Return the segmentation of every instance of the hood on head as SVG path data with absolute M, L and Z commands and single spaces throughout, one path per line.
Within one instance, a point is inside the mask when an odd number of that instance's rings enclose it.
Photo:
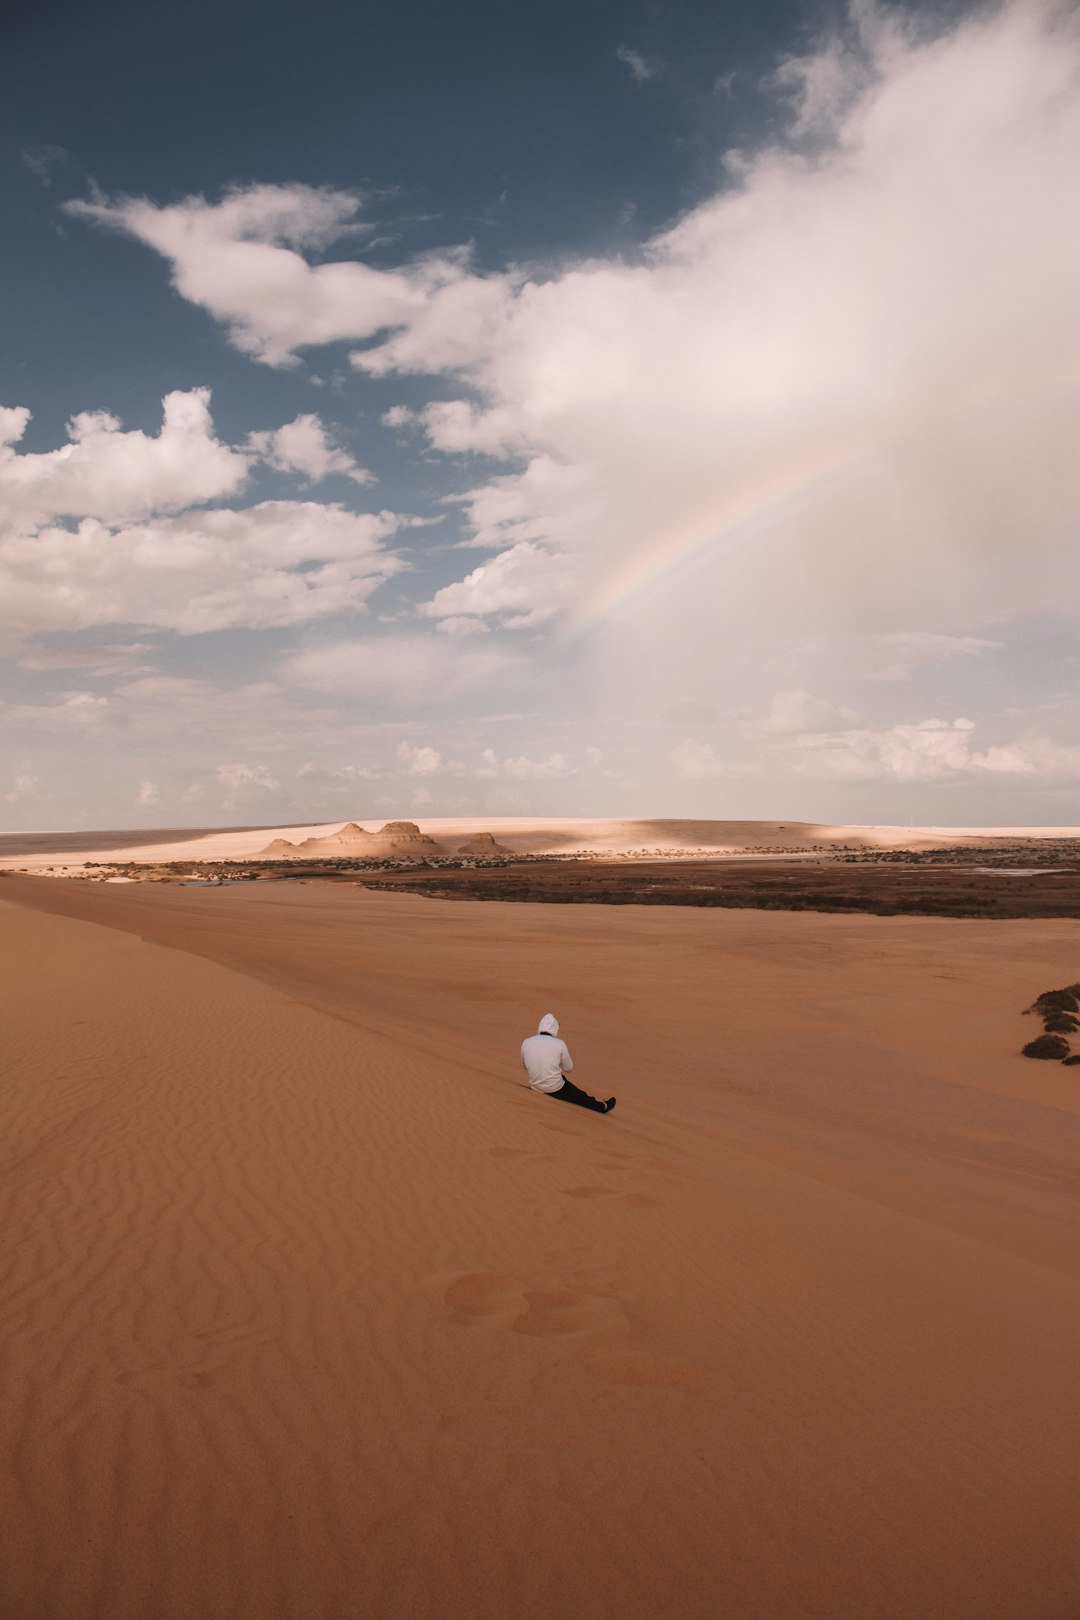
M 538 1033 L 548 1034 L 554 1036 L 558 1034 L 559 1028 L 559 1024 L 554 1014 L 548 1013 L 541 1018 L 538 1028 Z

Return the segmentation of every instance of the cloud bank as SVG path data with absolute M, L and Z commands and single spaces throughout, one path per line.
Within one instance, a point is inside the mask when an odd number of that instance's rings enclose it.
M 277 673 L 284 682 L 366 704 L 371 720 L 437 700 L 463 714 L 510 668 L 592 668 L 595 712 L 623 740 L 626 782 L 681 780 L 715 807 L 727 781 L 800 782 L 1064 781 L 1074 768 L 1061 716 L 932 702 L 917 682 L 963 685 L 963 672 L 1020 669 L 1022 627 L 1047 617 L 1075 622 L 1078 609 L 1075 300 L 1080 278 L 1080 216 L 1073 200 L 1080 138 L 1080 25 L 1075 5 L 1022 0 L 935 23 L 862 1 L 832 34 L 771 76 L 779 134 L 756 151 L 723 153 L 715 192 L 630 254 L 480 273 L 466 245 L 370 264 L 371 200 L 358 190 L 262 184 L 172 203 L 97 195 L 67 211 L 144 244 L 164 259 L 177 292 L 218 322 L 229 342 L 261 365 L 300 366 L 311 351 L 339 344 L 360 378 L 410 377 L 409 400 L 381 412 L 396 448 L 443 458 L 474 554 L 453 578 L 416 569 L 415 618 L 378 637 L 299 648 Z M 16 521 L 0 543 L 0 583 L 14 623 L 39 628 L 127 622 L 183 631 L 297 624 L 358 610 L 401 563 L 383 548 L 400 519 L 312 502 L 262 502 L 232 511 L 258 462 L 311 483 L 341 475 L 359 487 L 369 476 L 310 414 L 229 447 L 215 439 L 204 392 L 168 396 L 160 435 L 127 434 L 104 412 L 74 418 L 69 445 L 41 455 L 19 453 L 26 412 L 1 412 L 0 488 Z M 715 714 L 714 733 L 672 738 L 673 717 Z M 624 46 L 621 66 L 640 81 L 650 63 Z
M 258 458 L 312 480 L 336 471 L 366 482 L 353 460 L 331 446 L 317 416 L 304 416 L 278 430 L 256 434 L 242 451 L 215 439 L 206 388 L 166 395 L 159 435 L 123 430 L 115 418 L 101 411 L 72 418 L 67 446 L 44 453 L 19 453 L 30 412 L 11 406 L 0 413 L 0 630 L 14 643 L 28 634 L 127 623 L 190 634 L 241 627 L 253 629 L 303 624 L 324 616 L 363 613 L 370 592 L 405 566 L 382 545 L 400 526 L 392 512 L 355 514 L 334 503 L 292 500 L 263 501 L 243 508 L 208 508 L 205 503 L 240 492 Z

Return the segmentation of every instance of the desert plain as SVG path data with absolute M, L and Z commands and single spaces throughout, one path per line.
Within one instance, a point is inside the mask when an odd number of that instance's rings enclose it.
M 1080 917 L 875 915 L 646 904 L 468 903 L 311 877 L 203 886 L 36 876 L 91 860 L 247 859 L 275 832 L 259 829 L 124 842 L 60 838 L 2 850 L 4 1452 L 0 1505 L 0 1611 L 11 1620 L 548 1620 L 1074 1620 L 1080 1612 L 1080 1219 L 1080 1069 L 1022 1059 L 1036 994 L 1080 979 Z M 580 1086 L 620 1100 L 603 1119 L 528 1092 L 517 1046 L 549 1009 L 559 1016 Z M 614 854 L 672 839 L 547 827 L 548 846 Z

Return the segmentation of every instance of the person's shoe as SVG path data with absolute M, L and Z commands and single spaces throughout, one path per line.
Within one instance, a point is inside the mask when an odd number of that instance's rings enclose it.
M 604 1107 L 605 1112 L 609 1112 L 613 1110 L 616 1105 L 617 1098 L 613 1096 L 605 1100 Z

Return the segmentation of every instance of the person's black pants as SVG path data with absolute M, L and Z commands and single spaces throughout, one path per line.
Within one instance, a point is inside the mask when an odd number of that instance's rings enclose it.
M 593 1111 L 606 1112 L 606 1108 L 604 1103 L 575 1086 L 570 1080 L 564 1079 L 562 1086 L 556 1091 L 547 1093 L 547 1095 L 584 1107 Z

